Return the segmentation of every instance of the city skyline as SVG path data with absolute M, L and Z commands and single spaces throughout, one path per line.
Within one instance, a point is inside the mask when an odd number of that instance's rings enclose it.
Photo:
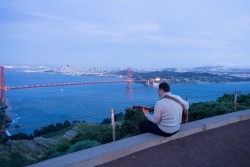
M 76 1 L 60 0 L 50 1 L 48 0 L 40 1 L 14 0 L 10 1 L 4 0 L 0 2 L 0 43 L 1 47 L 0 56 L 0 65 L 76 65 L 90 67 L 139 68 L 200 67 L 198 66 L 220 65 L 240 67 L 250 67 L 249 59 L 250 47 L 250 12 L 249 10 L 250 2 L 246 0 L 234 1 L 220 0 L 203 1 L 193 0 L 189 1 L 179 0 L 174 2 L 161 0 L 156 1 L 140 0 L 125 0 L 117 1 L 113 0 L 99 1 Z

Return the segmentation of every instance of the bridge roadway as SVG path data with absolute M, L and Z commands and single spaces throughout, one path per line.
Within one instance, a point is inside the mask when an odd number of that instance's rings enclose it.
M 148 133 L 132 137 L 84 150 L 66 155 L 41 162 L 36 164 L 30 165 L 32 167 L 46 167 L 50 166 L 65 167 L 71 166 L 78 167 L 89 167 L 93 166 L 104 167 L 129 167 L 127 166 L 160 167 L 166 166 L 175 167 L 191 167 L 195 166 L 210 167 L 219 167 L 223 166 L 236 167 L 248 167 L 250 163 L 250 109 L 248 110 L 240 111 L 218 116 L 192 122 L 182 125 L 180 131 L 176 134 L 170 137 L 162 137 Z
M 18 86 L 10 87 L 0 87 L 0 90 L 12 90 L 19 89 L 36 88 L 48 87 L 63 86 L 67 86 L 78 85 L 82 85 L 99 84 L 106 84 L 119 83 L 128 82 L 126 83 L 135 82 L 145 82 L 148 80 L 114 80 L 112 81 L 103 81 L 87 82 L 77 82 L 63 83 L 49 84 L 33 85 Z

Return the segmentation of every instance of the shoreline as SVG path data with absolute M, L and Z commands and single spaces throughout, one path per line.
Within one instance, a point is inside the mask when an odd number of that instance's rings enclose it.
M 0 134 L 1 138 L 3 138 L 9 135 L 9 134 L 10 133 L 6 132 L 6 128 L 8 128 L 10 123 L 12 122 L 11 118 L 6 114 L 6 110 L 8 107 L 8 105 L 6 105 L 5 100 L 4 102 L 1 98 L 0 101 Z

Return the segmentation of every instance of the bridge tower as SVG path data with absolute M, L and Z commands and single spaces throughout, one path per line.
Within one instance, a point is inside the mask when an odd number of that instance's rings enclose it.
M 131 87 L 131 78 L 130 67 L 128 67 L 127 70 L 127 88 L 130 89 Z
M 4 74 L 4 66 L 2 66 L 0 67 L 1 71 L 1 100 L 3 100 L 4 102 L 5 98 L 5 87 Z

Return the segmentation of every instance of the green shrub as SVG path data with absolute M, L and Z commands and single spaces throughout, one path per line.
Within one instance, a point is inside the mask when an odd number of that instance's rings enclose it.
M 234 102 L 234 98 L 233 95 L 224 94 L 223 97 L 217 98 L 219 99 L 215 101 L 205 102 L 194 103 L 190 105 L 188 116 L 189 116 L 189 121 L 193 121 L 197 120 L 211 117 L 228 113 L 236 111 L 235 110 L 234 105 L 233 100 Z M 244 108 L 239 106 L 238 106 L 237 110 L 241 110 Z M 241 97 L 240 95 L 239 98 Z M 249 97 L 250 99 L 250 96 Z
M 108 143 L 113 141 L 112 137 L 112 133 L 110 129 L 110 132 L 104 132 L 100 134 L 95 134 L 97 135 L 93 136 L 92 140 L 96 140 L 102 144 Z
M 66 142 L 59 143 L 56 147 L 56 151 L 60 152 L 64 152 L 65 151 L 69 148 L 71 144 L 70 143 L 66 141 Z
M 124 115 L 121 111 L 120 113 L 118 113 L 114 115 L 115 121 L 115 122 L 122 121 L 124 119 Z M 108 118 L 104 118 L 101 124 L 107 124 L 111 123 L 111 118 L 110 117 Z
M 70 147 L 67 152 L 68 153 L 70 153 L 82 150 L 93 147 L 100 145 L 100 144 L 102 144 L 97 141 L 93 140 L 83 140 L 85 141 L 81 141 L 74 144 L 70 146 Z
M 101 124 L 110 124 L 111 122 L 111 118 L 104 118 Z
M 221 103 L 221 102 L 232 103 L 234 100 L 234 95 L 230 94 L 224 94 L 223 96 L 218 98 L 217 101 Z
M 52 124 L 49 125 L 45 127 L 42 127 L 41 130 L 35 129 L 34 132 L 34 137 L 36 137 L 46 134 L 53 132 L 56 132 L 64 128 L 71 126 L 71 124 L 67 119 L 63 124 L 61 123 L 56 123 L 56 125 Z
M 134 110 L 130 108 L 126 108 L 125 113 L 123 124 L 121 125 L 120 132 L 119 132 L 121 136 L 119 137 L 126 136 L 132 136 L 138 134 L 139 134 L 139 130 L 138 126 L 141 121 L 146 119 L 144 115 L 141 111 L 137 110 Z
M 44 155 L 43 159 L 40 160 L 44 160 L 56 157 L 61 156 L 65 154 L 65 152 L 59 152 L 55 150 L 51 150 L 47 152 L 46 151 L 45 157 Z
M 70 127 L 71 125 L 71 123 L 67 120 L 66 120 L 63 125 L 65 127 Z
M 33 138 L 32 134 L 31 136 L 30 136 L 24 133 L 17 133 L 19 134 L 15 134 L 11 136 L 9 136 L 1 140 L 1 142 L 7 142 L 9 139 L 14 140 L 28 139 L 29 140 Z
M 12 152 L 8 157 L 9 158 L 2 158 L 1 156 L 0 161 L 0 166 L 3 167 L 22 167 L 28 165 L 32 163 L 35 163 L 33 162 L 27 161 L 21 154 L 16 152 Z

